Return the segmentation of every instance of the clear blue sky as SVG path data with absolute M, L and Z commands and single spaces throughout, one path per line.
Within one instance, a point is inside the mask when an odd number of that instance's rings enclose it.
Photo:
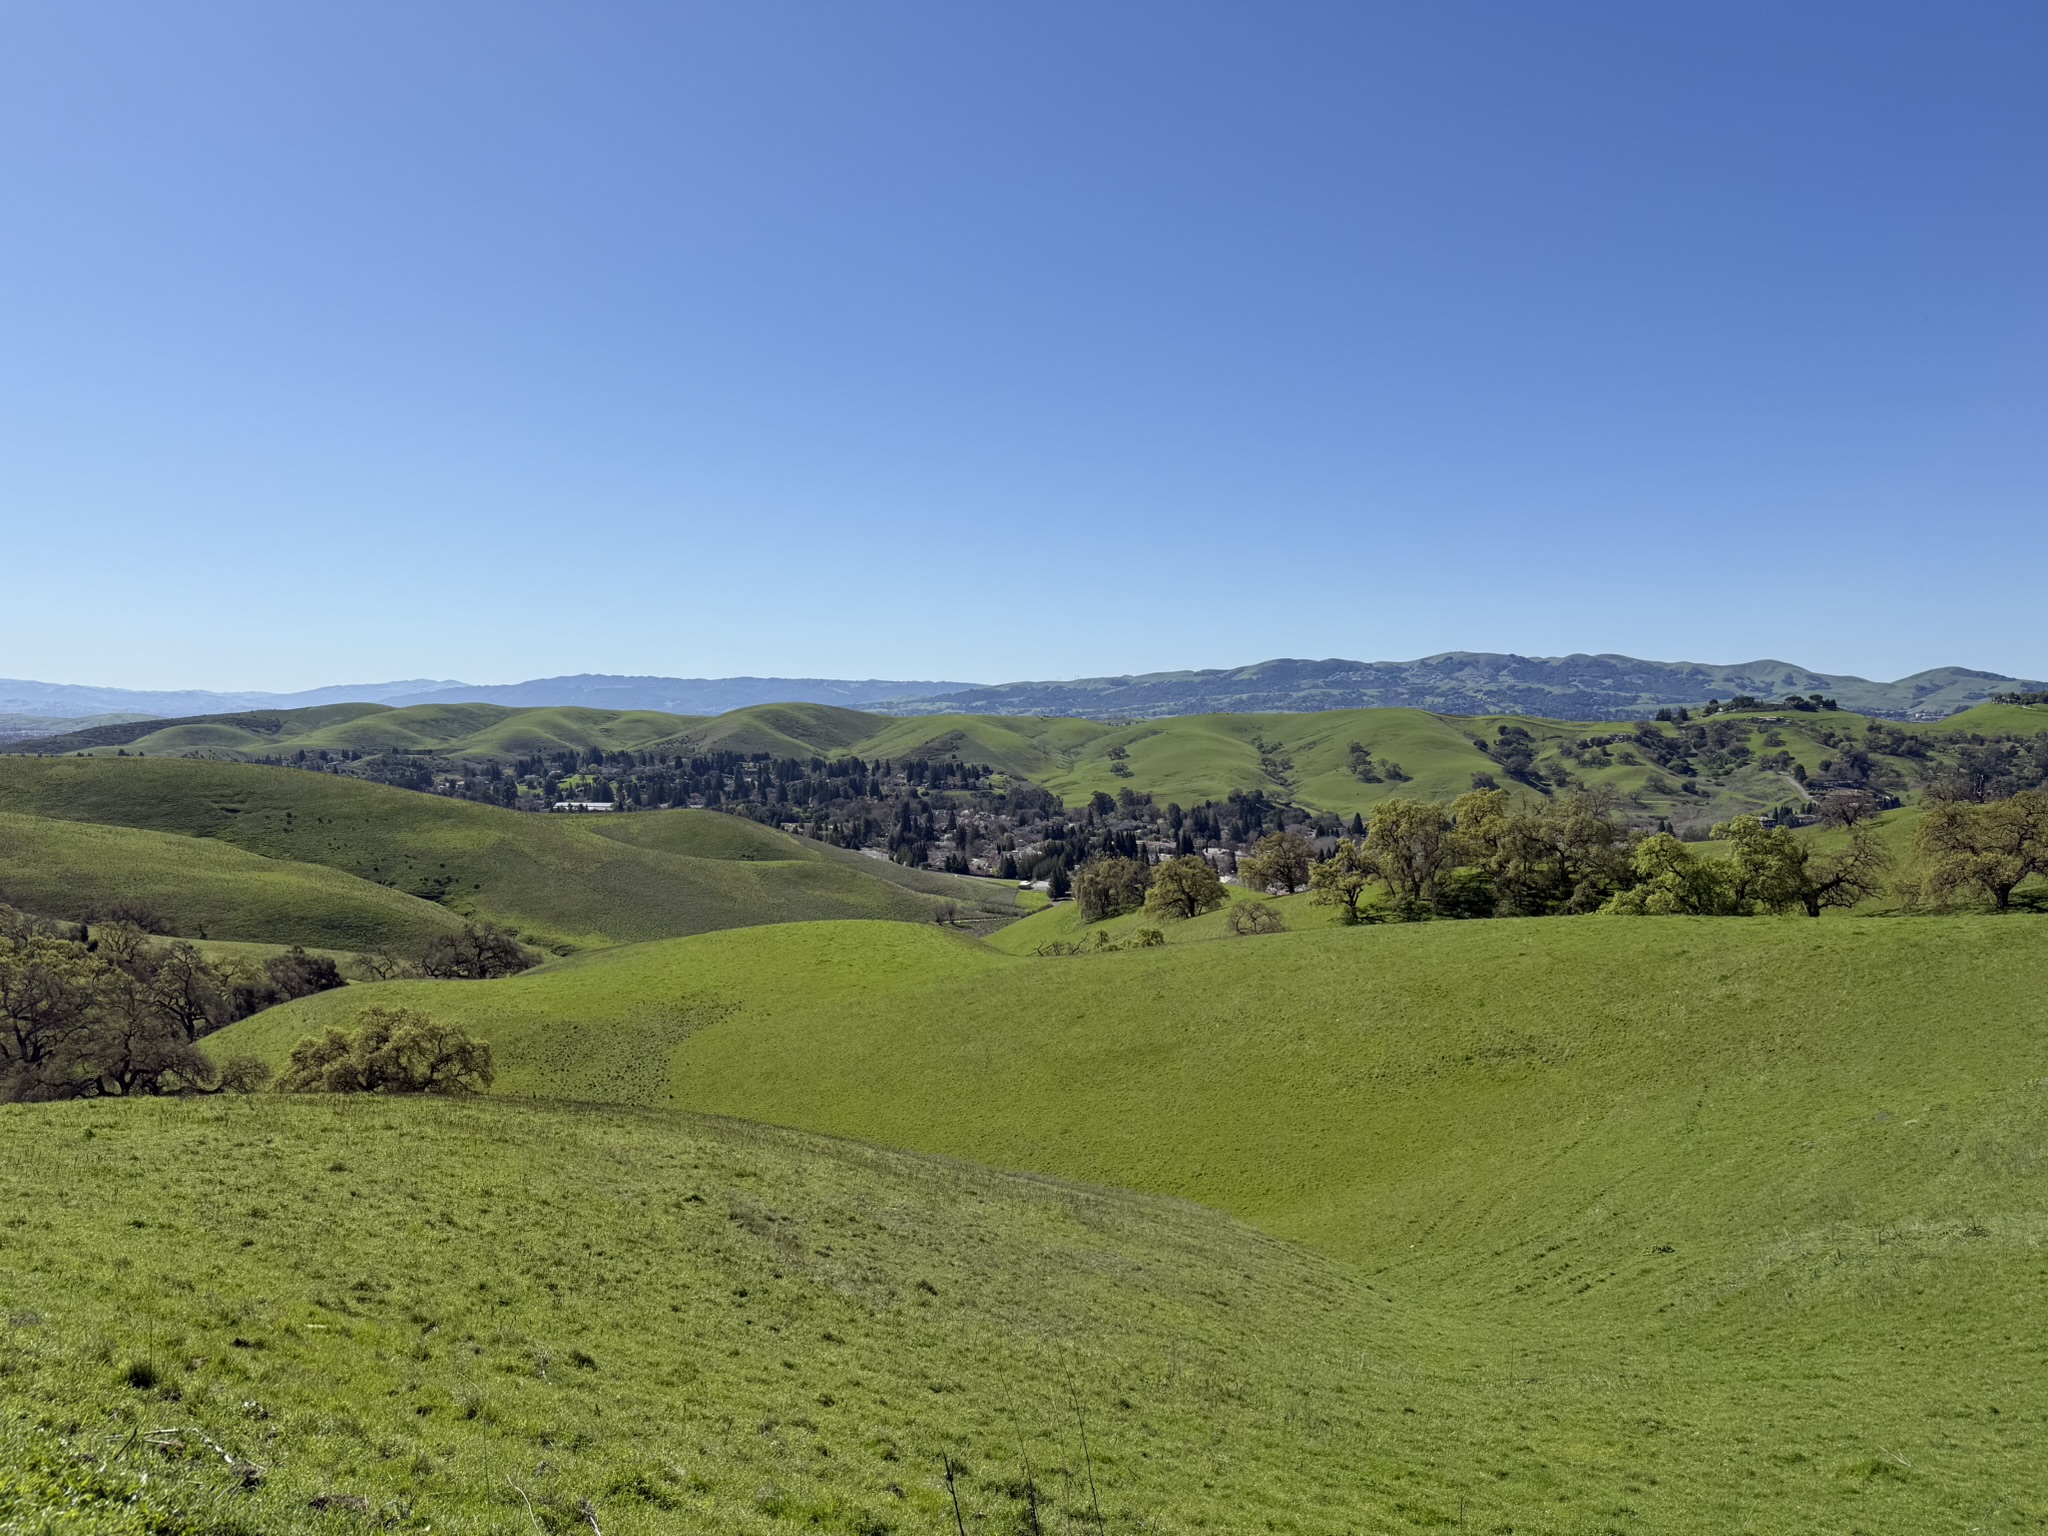
M 501 681 L 573 670 L 1007 679 L 1237 663 L 1276 655 L 1396 658 L 1453 648 L 1790 661 L 1884 677 L 1945 663 L 2048 676 L 2048 4 L 2023 3 L 1125 3 L 245 3 L 18 0 L 0 26 L 0 675 L 125 685 L 281 688 L 414 675 Z

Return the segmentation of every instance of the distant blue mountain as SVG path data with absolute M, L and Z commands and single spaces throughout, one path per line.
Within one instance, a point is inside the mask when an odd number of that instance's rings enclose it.
M 296 693 L 226 692 L 200 690 L 161 691 L 47 683 L 17 679 L 0 679 L 0 714 L 58 717 L 81 717 L 109 713 L 171 717 L 270 708 L 292 708 L 342 702 L 381 703 L 420 692 L 462 686 L 448 681 L 418 679 L 405 681 L 325 687 Z
M 174 717 L 265 709 L 288 709 L 343 702 L 383 703 L 398 706 L 428 703 L 483 702 L 517 706 L 581 706 L 612 709 L 645 709 L 686 714 L 715 714 L 757 703 L 812 702 L 858 707 L 884 700 L 920 701 L 979 686 L 960 682 L 762 678 L 695 679 L 585 674 L 502 685 L 475 685 L 452 680 L 414 680 L 324 687 L 292 693 L 136 690 L 0 678 L 0 715 L 77 719 L 106 713 Z
M 1648 717 L 1661 707 L 1689 707 L 1742 694 L 1773 701 L 1794 693 L 1834 697 L 1844 709 L 1899 718 L 1940 718 L 2002 692 L 2034 692 L 2048 686 L 1974 669 L 1942 667 L 1888 683 L 1821 673 L 1772 659 L 1731 665 L 1649 661 L 1613 654 L 1536 657 L 1496 653 L 1450 652 L 1402 662 L 1277 659 L 1239 668 L 1003 684 L 925 701 L 899 701 L 892 712 L 1046 715 L 1133 719 L 1206 713 L 1304 712 L 1344 708 L 1408 706 L 1445 714 L 1524 714 L 1555 719 L 1597 721 Z
M 154 692 L 0 679 L 0 715 L 77 719 L 100 714 L 179 716 L 350 702 L 393 704 L 480 702 L 519 707 L 574 706 L 709 715 L 763 703 L 822 703 L 896 714 L 965 713 L 1137 718 L 1221 712 L 1303 712 L 1340 708 L 1406 706 L 1450 714 L 1518 713 L 1572 720 L 1621 720 L 1744 694 L 1767 700 L 1820 692 L 1853 711 L 1900 718 L 1940 718 L 2000 693 L 2048 691 L 2048 683 L 1960 667 L 1937 668 L 1891 682 L 1818 672 L 1772 659 L 1731 665 L 1649 661 L 1613 654 L 1534 657 L 1497 653 L 1450 652 L 1403 662 L 1277 659 L 1237 668 L 984 685 L 963 682 L 754 677 L 709 679 L 583 674 L 501 685 L 419 680 L 327 687 L 295 693 Z
M 879 702 L 897 700 L 931 703 L 981 685 L 958 682 L 743 677 L 700 679 L 582 674 L 503 685 L 436 684 L 424 691 L 378 700 L 402 706 L 429 703 L 480 702 L 522 707 L 571 705 L 605 709 L 654 710 L 681 714 L 712 715 L 756 704 L 803 702 L 872 709 Z

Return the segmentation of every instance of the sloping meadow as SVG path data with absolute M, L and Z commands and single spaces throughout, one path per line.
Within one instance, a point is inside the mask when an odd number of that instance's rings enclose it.
M 1028 1178 L 731 1121 L 526 1104 L 272 1099 L 65 1105 L 0 1109 L 0 1308 L 0 1529 L 39 1529 L 66 1504 L 77 1529 L 192 1533 L 411 1530 L 923 1532 L 951 1525 L 955 1501 L 975 1530 L 1322 1530 L 1450 1517 L 1459 1506 L 1454 1459 L 1407 1415 L 1413 1364 L 1379 1324 L 1388 1306 L 1326 1260 L 1181 1203 Z
M 2048 1274 L 2040 1241 L 2048 1229 L 2048 954 L 2029 920 L 1544 920 L 1332 930 L 1055 959 L 1023 959 L 931 930 L 838 923 L 735 932 L 591 955 L 505 983 L 395 985 L 388 994 L 492 1037 L 513 1091 L 613 1097 L 713 1111 L 1203 1202 L 1326 1255 L 1392 1304 L 1347 1350 L 1402 1340 L 1417 1414 L 1474 1458 L 1459 1492 L 1497 1528 L 1577 1530 L 1604 1509 L 1616 1529 L 1944 1530 L 2043 1515 L 2028 1466 L 2048 1420 Z M 258 1016 L 229 1033 L 236 1047 L 275 1053 L 347 1002 L 331 995 Z
M 948 900 L 972 913 L 1005 911 L 1014 893 L 936 872 L 909 872 L 760 827 L 735 838 L 731 817 L 683 809 L 635 816 L 633 828 L 598 826 L 600 818 L 530 815 L 322 774 L 203 761 L 0 758 L 0 808 L 21 856 L 11 860 L 0 893 L 19 885 L 52 916 L 75 917 L 84 885 L 159 901 L 181 934 L 326 946 L 391 942 L 471 917 L 509 925 L 530 942 L 557 952 L 742 925 L 831 918 L 927 920 Z M 183 889 L 174 873 L 182 859 L 205 888 Z M 296 899 L 298 891 L 331 890 L 326 904 Z

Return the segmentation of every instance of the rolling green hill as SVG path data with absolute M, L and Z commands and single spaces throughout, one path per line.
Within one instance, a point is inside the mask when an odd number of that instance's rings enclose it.
M 1443 716 L 1412 709 L 1363 709 L 1302 713 L 1195 715 L 1123 724 L 1056 717 L 1031 718 L 934 715 L 882 722 L 871 734 L 848 741 L 844 720 L 814 740 L 797 735 L 793 709 L 771 733 L 750 724 L 757 711 L 739 710 L 717 722 L 750 749 L 807 757 L 847 752 L 870 759 L 955 759 L 982 763 L 1040 784 L 1072 805 L 1129 788 L 1188 806 L 1254 790 L 1317 810 L 1357 815 L 1393 794 L 1444 800 L 1470 789 L 1477 773 L 1512 786 L 1514 779 L 1490 751 L 1502 727 L 1527 731 L 1535 764 L 1550 782 L 1567 773 L 1574 783 L 1606 786 L 1644 814 L 1698 826 L 1801 798 L 1785 769 L 1763 769 L 1757 760 L 1781 751 L 1813 773 L 1839 750 L 1816 735 L 1824 729 L 1852 739 L 1868 737 L 1870 722 L 1850 714 L 1786 715 L 1766 711 L 1720 718 L 1719 729 L 1741 750 L 1723 768 L 1683 781 L 1641 756 L 1617 728 L 1520 716 Z M 1406 778 L 1363 779 L 1353 768 L 1354 744 L 1370 759 L 1391 761 Z
M 1318 811 L 1363 815 L 1390 795 L 1444 800 L 1471 789 L 1477 774 L 1514 789 L 1516 780 L 1495 751 L 1503 728 L 1526 733 L 1533 763 L 1546 782 L 1606 787 L 1644 818 L 1667 818 L 1675 827 L 1699 827 L 1803 798 L 1787 767 L 1762 766 L 1778 755 L 1816 775 L 1844 749 L 1822 738 L 1822 731 L 1861 746 L 1871 740 L 1871 722 L 1854 715 L 1757 712 L 1717 717 L 1712 726 L 1726 740 L 1727 754 L 1689 778 L 1665 772 L 1630 740 L 1628 730 L 1524 716 L 1446 716 L 1407 708 L 1254 715 L 1184 716 L 1119 726 L 1083 721 L 932 716 L 897 722 L 852 749 L 865 756 L 948 757 L 984 762 L 1040 783 L 1072 805 L 1129 788 L 1187 806 L 1253 790 Z M 1391 762 L 1404 777 L 1363 778 L 1354 768 L 1354 746 L 1375 763 Z M 1877 754 L 1906 780 L 1916 765 Z M 2042 729 L 2048 729 L 2048 712 L 2024 712 Z
M 10 712 L 0 707 L 0 751 L 15 741 L 37 740 L 58 734 L 66 734 L 108 725 L 123 725 L 155 717 L 144 714 L 100 713 L 66 718 Z
M 689 753 L 726 751 L 777 756 L 835 756 L 867 740 L 887 718 L 841 707 L 819 704 L 779 704 L 753 706 L 682 726 L 671 739 L 675 748 Z
M 603 818 L 535 816 L 308 772 L 178 759 L 0 758 L 0 814 L 141 829 L 262 856 L 261 868 L 316 864 L 463 915 L 499 921 L 541 945 L 570 949 L 758 923 L 839 917 L 928 920 L 945 900 L 959 901 L 971 916 L 1006 916 L 1015 896 L 991 882 L 908 872 L 762 829 L 750 829 L 744 851 L 733 845 L 729 819 L 710 812 L 675 811 L 637 815 L 632 829 L 603 830 Z M 139 861 L 132 876 L 108 863 L 98 879 L 155 882 L 155 855 L 187 844 L 131 843 Z M 44 886 L 61 877 L 25 864 L 0 876 L 0 888 Z M 97 857 L 113 860 L 117 844 L 101 843 Z
M 1006 920 L 1016 909 L 1016 896 L 1007 883 L 981 878 L 969 879 L 929 869 L 913 868 L 867 854 L 788 834 L 742 817 L 704 810 L 690 809 L 577 819 L 589 832 L 620 844 L 699 859 L 724 859 L 824 865 L 842 875 L 878 881 L 940 900 L 959 904 L 968 916 Z M 931 907 L 919 907 L 913 917 L 930 917 Z
M 1986 702 L 1960 712 L 1937 723 L 1914 725 L 1908 728 L 1923 736 L 1940 736 L 1958 733 L 2000 733 L 2026 736 L 2048 731 L 2048 705 L 1999 704 Z
M 427 752 L 462 758 L 501 760 L 559 748 L 639 749 L 703 724 L 701 717 L 574 707 L 520 708 L 482 704 L 428 704 L 402 708 L 373 704 L 332 704 L 293 710 L 268 710 L 100 726 L 17 745 L 44 756 L 81 752 L 151 756 L 192 755 L 225 758 L 269 757 L 298 751 Z
M 144 715 L 117 717 L 16 742 L 9 748 L 44 755 L 121 748 L 163 734 L 160 751 L 177 751 L 183 742 L 212 740 L 228 743 L 221 751 L 262 751 L 265 744 L 282 736 L 295 736 L 364 715 L 385 711 L 389 707 L 375 704 L 334 704 L 291 710 L 263 710 L 163 718 Z M 225 734 L 215 735 L 201 728 L 217 728 Z
M 369 995 L 416 1003 L 496 1041 L 508 1091 L 635 1099 L 712 1110 L 1201 1201 L 1314 1247 L 1379 1288 L 1426 1332 L 1413 1405 L 1459 1435 L 1488 1395 L 1510 1402 L 1528 1446 L 1551 1467 L 1543 1499 L 1499 1507 L 1514 1529 L 1578 1530 L 1585 1515 L 1640 1529 L 1963 1530 L 1989 1508 L 2001 1529 L 2048 1515 L 2018 1490 L 2048 1412 L 2040 1338 L 2048 1317 L 2048 1194 L 2040 1152 L 2048 1127 L 2048 950 L 2031 920 L 1534 920 L 1317 931 L 1070 959 L 1023 960 L 929 929 L 839 924 L 730 932 L 582 957 L 506 983 L 393 985 Z M 232 1028 L 222 1046 L 279 1052 L 313 1025 L 363 1001 L 330 993 Z
M 263 857 L 215 840 L 199 840 L 162 832 L 0 813 L 0 901 L 66 922 L 82 920 L 124 899 L 144 902 L 162 914 L 175 932 L 189 936 L 356 950 L 416 951 L 437 932 L 460 926 L 458 916 L 441 906 L 325 866 Z
M 1402 1409 L 1417 1397 L 1416 1358 L 1385 1302 L 1327 1261 L 1195 1207 L 700 1117 L 483 1103 L 268 1100 L 0 1107 L 0 1208 L 23 1215 L 0 1238 L 0 1529 L 170 1536 L 272 1536 L 369 1530 L 908 1534 L 954 1528 L 941 1455 L 952 1457 L 962 1517 L 976 1531 L 1060 1530 L 1320 1532 L 1454 1518 L 1461 1498 L 1495 1496 L 1481 1461 L 1545 1475 L 1503 1424 L 1476 1418 L 1453 1440 Z
M 445 704 L 404 708 L 351 705 L 105 728 L 40 744 L 36 751 L 235 759 L 291 757 L 298 753 L 410 754 L 444 765 L 511 761 L 565 749 L 646 752 L 670 757 L 733 752 L 789 758 L 959 759 L 1038 783 L 1073 805 L 1130 788 L 1187 806 L 1253 790 L 1318 811 L 1360 815 L 1391 794 L 1446 799 L 1470 788 L 1478 774 L 1512 786 L 1518 774 L 1499 752 L 1501 730 L 1525 733 L 1530 762 L 1546 786 L 1565 782 L 1609 788 L 1643 821 L 1693 829 L 1802 798 L 1793 768 L 1815 775 L 1849 750 L 1868 752 L 1908 790 L 1922 763 L 1893 751 L 1901 741 L 1933 742 L 1936 761 L 1957 733 L 2048 733 L 2048 709 L 1986 703 L 1938 723 L 1897 726 L 1848 713 L 1759 710 L 1718 716 L 1709 724 L 1717 743 L 1698 772 L 1669 773 L 1633 739 L 1634 722 L 1576 723 L 1526 715 L 1467 716 L 1403 708 L 1333 709 L 1310 713 L 1212 714 L 1129 721 L 949 714 L 900 718 L 817 704 L 757 705 L 711 718 L 584 709 Z M 1360 772 L 1357 750 L 1388 772 Z

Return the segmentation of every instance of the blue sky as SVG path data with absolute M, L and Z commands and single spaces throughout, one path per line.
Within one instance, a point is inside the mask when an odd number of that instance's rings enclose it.
M 1394 658 L 1453 648 L 1790 661 L 1884 677 L 1949 662 L 2048 677 L 2048 196 L 2048 5 L 1883 3 L 945 4 L 105 3 L 24 0 L 0 18 L 0 675 L 137 686 L 283 688 L 408 675 L 499 681 L 570 671 L 1012 679 L 1239 663 L 1276 655 Z

